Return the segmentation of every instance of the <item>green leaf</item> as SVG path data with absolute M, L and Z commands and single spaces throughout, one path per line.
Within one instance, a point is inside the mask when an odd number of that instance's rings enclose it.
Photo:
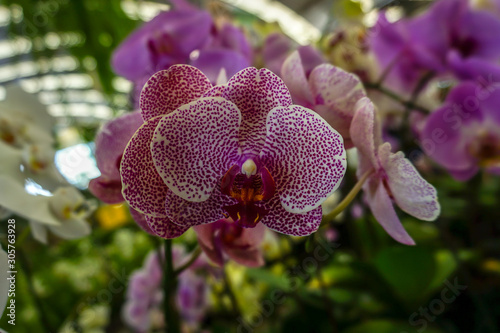
M 426 292 L 434 278 L 437 269 L 433 253 L 426 249 L 417 247 L 409 247 L 398 246 L 385 249 L 379 252 L 375 258 L 374 263 L 378 271 L 389 284 L 398 298 L 404 301 L 409 305 L 419 304 L 425 301 Z

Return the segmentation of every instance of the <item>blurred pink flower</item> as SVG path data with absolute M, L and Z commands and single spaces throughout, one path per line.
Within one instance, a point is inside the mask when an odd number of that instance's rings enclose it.
M 200 246 L 208 257 L 219 266 L 223 266 L 226 256 L 240 264 L 250 267 L 256 267 L 264 265 L 263 255 L 259 247 L 264 238 L 265 230 L 264 225 L 259 224 L 254 228 L 242 228 L 231 219 L 222 219 L 212 223 L 199 225 L 194 227 Z
M 431 158 L 444 167 L 458 180 L 464 181 L 470 179 L 482 168 L 486 171 L 493 174 L 500 174 L 500 118 L 498 110 L 500 103 L 500 92 L 498 83 L 484 86 L 476 82 L 468 81 L 458 85 L 449 93 L 443 106 L 431 114 L 427 120 L 421 136 L 421 143 L 424 150 Z
M 105 203 L 112 204 L 122 203 L 124 200 L 122 193 L 122 186 L 119 168 L 124 149 L 132 136 L 143 122 L 140 112 L 136 111 L 121 116 L 110 121 L 103 126 L 96 136 L 95 143 L 95 149 L 96 163 L 101 173 L 99 177 L 91 180 L 89 184 L 89 191 L 99 199 Z M 151 234 L 155 235 L 149 227 L 145 219 L 144 215 L 130 208 L 130 212 L 133 218 L 142 229 Z
M 409 245 L 415 244 L 401 224 L 392 203 L 393 200 L 402 210 L 411 215 L 422 220 L 431 221 L 436 219 L 440 213 L 440 209 L 435 188 L 422 178 L 415 168 L 402 152 L 392 154 L 390 142 L 382 143 L 380 126 L 377 120 L 373 103 L 367 98 L 363 98 L 358 102 L 350 131 L 352 140 L 359 153 L 359 164 L 357 174 L 358 178 L 369 175 L 363 187 L 366 200 L 374 216 L 391 237 L 401 243 Z

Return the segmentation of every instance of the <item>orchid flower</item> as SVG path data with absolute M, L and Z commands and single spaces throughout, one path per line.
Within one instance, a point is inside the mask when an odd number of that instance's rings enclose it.
M 500 19 L 493 14 L 483 10 L 473 10 L 467 0 L 441 0 L 432 4 L 428 10 L 420 15 L 390 23 L 383 13 L 379 16 L 379 20 L 370 35 L 369 43 L 383 69 L 388 71 L 388 80 L 396 87 L 411 91 L 426 72 L 433 72 L 437 74 L 445 74 L 449 72 L 456 74 L 456 70 L 460 71 L 459 67 L 452 65 L 459 59 L 487 63 L 497 63 L 500 58 L 500 35 L 495 32 L 500 31 Z
M 106 123 L 97 134 L 95 140 L 95 147 L 96 163 L 98 168 L 101 173 L 100 177 L 91 180 L 89 184 L 89 190 L 102 201 L 109 204 L 119 203 L 124 201 L 121 191 L 121 179 L 119 171 L 119 167 L 125 147 L 128 142 L 137 129 L 142 125 L 143 121 L 139 111 L 126 114 L 116 118 Z
M 468 180 L 482 168 L 486 171 L 493 174 L 500 174 L 500 119 L 498 111 L 500 100 L 500 93 L 498 84 L 494 85 L 483 86 L 475 82 L 467 81 L 457 86 L 449 93 L 443 106 L 429 116 L 421 135 L 421 144 L 425 152 L 438 163 L 444 167 L 458 180 Z
M 121 193 L 122 186 L 119 167 L 125 147 L 132 136 L 143 123 L 142 117 L 139 111 L 128 113 L 114 119 L 106 123 L 96 135 L 95 144 L 95 153 L 97 166 L 101 173 L 99 177 L 91 180 L 89 184 L 89 190 L 92 194 L 105 203 L 110 204 L 117 204 L 125 201 Z M 131 216 L 138 225 L 145 231 L 153 235 L 156 235 L 149 227 L 145 219 L 144 215 L 129 207 Z
M 15 88 L 9 88 L 7 92 L 7 99 L 1 103 L 0 120 L 0 154 L 3 158 L 0 162 L 0 204 L 2 210 L 17 214 L 29 220 L 34 237 L 43 243 L 47 243 L 47 229 L 62 238 L 71 239 L 81 237 L 90 234 L 90 228 L 84 219 L 89 212 L 88 204 L 77 190 L 68 186 L 68 184 L 57 170 L 54 163 L 54 151 L 51 147 L 53 140 L 50 134 L 52 123 L 51 119 L 39 102 L 31 96 Z M 41 193 L 33 194 L 26 191 L 27 186 Z
M 308 235 L 317 230 L 321 221 L 321 203 L 336 190 L 345 173 L 346 163 L 342 137 L 312 110 L 292 104 L 290 94 L 281 79 L 267 69 L 248 68 L 237 73 L 226 84 L 213 87 L 207 77 L 196 68 L 186 65 L 178 65 L 157 73 L 148 81 L 141 95 L 141 112 L 145 122 L 132 137 L 125 150 L 120 169 L 123 186 L 123 196 L 132 207 L 145 215 L 151 229 L 164 238 L 177 237 L 191 226 L 214 222 L 229 216 L 241 227 L 255 227 L 259 222 L 276 231 L 291 235 Z
M 243 228 L 230 219 L 222 219 L 212 223 L 199 225 L 194 227 L 201 248 L 210 259 L 219 266 L 223 266 L 226 256 L 232 259 L 238 263 L 250 267 L 256 267 L 264 265 L 264 261 L 260 246 L 264 238 L 265 228 L 262 224 L 258 224 L 255 228 Z
M 160 70 L 164 70 L 175 64 L 189 64 L 200 68 L 214 84 L 220 71 L 223 67 L 229 76 L 250 65 L 252 58 L 252 53 L 250 45 L 242 31 L 227 21 L 216 25 L 208 12 L 197 8 L 184 1 L 177 0 L 174 4 L 174 8 L 166 12 L 161 13 L 131 34 L 115 51 L 112 58 L 112 66 L 116 73 L 134 82 L 139 91 L 150 76 Z
M 315 67 L 308 76 L 303 63 L 302 55 L 296 50 L 286 59 L 281 70 L 283 79 L 290 90 L 294 102 L 301 105 L 314 110 L 334 128 L 341 134 L 344 139 L 345 148 L 351 148 L 353 145 L 351 141 L 349 130 L 354 113 L 354 106 L 359 99 L 366 96 L 362 83 L 356 76 L 330 64 L 322 64 Z
M 440 209 L 435 188 L 422 178 L 415 168 L 402 152 L 392 153 L 390 142 L 382 143 L 380 126 L 377 120 L 373 103 L 367 98 L 363 98 L 357 104 L 350 131 L 352 140 L 359 153 L 359 164 L 357 174 L 361 182 L 365 181 L 363 187 L 366 200 L 374 216 L 390 236 L 401 243 L 409 245 L 415 244 L 402 225 L 393 207 L 393 201 L 405 212 L 419 219 L 429 221 L 435 220 L 440 213 Z

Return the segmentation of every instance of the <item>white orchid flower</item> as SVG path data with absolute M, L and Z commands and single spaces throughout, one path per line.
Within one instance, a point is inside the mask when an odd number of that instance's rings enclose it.
M 53 120 L 46 112 L 44 107 L 35 97 L 25 93 L 16 88 L 7 88 L 7 100 L 0 102 L 0 164 L 0 213 L 3 217 L 9 213 L 14 213 L 25 218 L 29 221 L 34 238 L 41 242 L 46 244 L 48 230 L 60 237 L 67 239 L 82 238 L 90 233 L 90 227 L 85 220 L 91 210 L 92 206 L 76 189 L 71 187 L 57 169 L 54 163 L 55 150 L 52 148 L 53 140 L 51 133 Z

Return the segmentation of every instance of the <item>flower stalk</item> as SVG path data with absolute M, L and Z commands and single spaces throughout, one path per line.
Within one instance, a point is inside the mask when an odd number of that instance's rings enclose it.
M 172 245 L 172 239 L 166 239 L 164 248 L 165 252 L 164 271 L 164 315 L 166 324 L 168 328 L 168 333 L 180 333 L 180 327 L 179 314 L 176 305 L 175 298 L 177 286 L 177 275 L 173 268 Z
M 361 189 L 363 185 L 366 181 L 375 171 L 376 170 L 372 168 L 364 173 L 358 181 L 347 195 L 337 206 L 334 210 L 327 215 L 327 219 L 330 220 L 334 218 L 347 208 L 347 207 L 353 200 Z

